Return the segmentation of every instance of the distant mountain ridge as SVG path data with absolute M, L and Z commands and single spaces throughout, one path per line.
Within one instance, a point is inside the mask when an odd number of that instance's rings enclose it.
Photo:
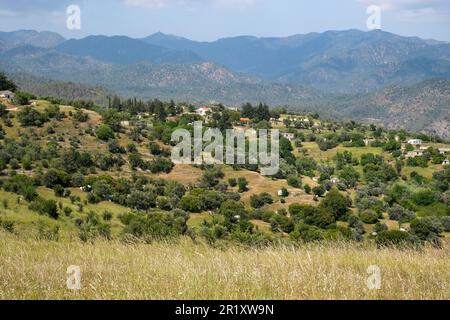
M 16 32 L 0 33 L 0 41 L 7 44 L 2 46 L 8 49 L 22 45 L 30 45 L 42 48 L 53 48 L 59 52 L 74 56 L 94 59 L 102 62 L 118 64 L 135 64 L 145 62 L 156 64 L 179 64 L 205 61 L 221 65 L 232 71 L 262 78 L 271 81 L 312 87 L 329 92 L 346 93 L 371 92 L 394 84 L 412 85 L 427 79 L 439 77 L 450 78 L 450 44 L 433 40 L 425 40 L 415 37 L 404 37 L 379 30 L 365 32 L 357 30 L 331 31 L 284 37 L 259 38 L 251 36 L 243 36 L 221 39 L 211 42 L 201 42 L 159 32 L 141 39 L 134 39 L 123 36 L 91 36 L 81 39 L 66 40 L 56 33 L 21 30 Z
M 80 100 L 91 101 L 102 106 L 108 106 L 109 97 L 113 97 L 115 93 L 99 86 L 91 86 L 78 83 L 58 81 L 42 77 L 38 77 L 25 73 L 12 73 L 7 75 L 13 79 L 20 89 L 32 93 L 41 97 L 53 97 L 70 101 L 73 100 Z
M 53 32 L 46 31 L 40 32 L 33 30 L 18 30 L 20 31 L 4 32 L 0 32 L 0 44 L 3 43 L 3 46 L 13 47 L 23 45 L 31 45 L 36 47 L 49 48 L 54 47 L 66 41 L 66 39 L 57 33 Z
M 368 32 L 350 30 L 300 35 L 283 38 L 258 38 L 249 36 L 221 39 L 214 42 L 197 42 L 185 38 L 158 33 L 144 39 L 135 39 L 119 36 L 111 37 L 93 36 L 78 40 L 65 40 L 49 48 L 44 45 L 51 42 L 45 36 L 38 46 L 30 43 L 37 37 L 12 33 L 7 37 L 0 37 L 0 69 L 12 74 L 25 74 L 45 80 L 43 86 L 32 86 L 32 81 L 23 81 L 25 88 L 70 96 L 71 86 L 77 95 L 95 96 L 98 92 L 103 97 L 105 92 L 90 87 L 103 87 L 126 97 L 172 99 L 200 103 L 220 102 L 231 105 L 239 105 L 246 102 L 265 102 L 271 105 L 288 105 L 292 110 L 315 111 L 338 118 L 380 123 L 391 128 L 405 128 L 410 130 L 432 132 L 450 138 L 450 95 L 450 44 L 437 41 L 403 37 L 380 31 Z M 73 82 L 85 85 L 89 88 L 78 87 Z
M 247 101 L 256 103 L 262 101 L 273 104 L 313 105 L 322 94 L 317 90 L 300 86 L 292 86 L 285 84 L 278 84 L 241 74 L 235 73 L 225 68 L 212 63 L 204 62 L 185 64 L 153 64 L 145 63 L 129 65 L 107 63 L 90 58 L 70 56 L 53 49 L 41 49 L 28 46 L 24 46 L 7 51 L 0 55 L 0 69 L 6 70 L 10 73 L 29 73 L 33 75 L 63 81 L 69 81 L 104 87 L 128 97 L 172 99 L 206 103 L 215 101 L 230 104 L 240 104 Z
M 429 79 L 409 87 L 399 85 L 387 87 L 371 94 L 354 96 L 349 99 L 340 99 L 334 102 L 334 109 L 342 116 L 372 123 L 379 123 L 390 129 L 397 129 L 406 128 L 412 131 L 424 131 L 438 135 L 442 137 L 450 138 L 450 80 L 446 79 Z
M 174 64 L 198 62 L 203 60 L 194 53 L 187 50 L 177 50 L 150 44 L 124 36 L 115 36 L 111 37 L 101 36 L 90 36 L 79 40 L 68 40 L 58 45 L 55 49 L 60 52 L 81 57 L 91 57 L 98 60 L 110 63 L 123 64 L 135 64 L 143 62 L 149 62 L 157 64 Z
M 328 91 L 344 93 L 367 92 L 379 89 L 385 86 L 395 84 L 401 81 L 405 84 L 413 84 L 432 77 L 443 77 L 450 78 L 450 44 L 412 37 L 403 37 L 379 30 L 368 32 L 350 30 L 346 31 L 329 31 L 322 33 L 313 33 L 282 38 L 260 38 L 248 36 L 221 39 L 213 42 L 198 42 L 183 38 L 158 33 L 142 39 L 146 42 L 179 50 L 184 49 L 195 52 L 205 60 L 223 65 L 234 71 L 248 73 L 268 80 L 309 86 Z M 431 70 L 422 69 L 416 70 L 413 65 L 416 61 L 436 66 Z

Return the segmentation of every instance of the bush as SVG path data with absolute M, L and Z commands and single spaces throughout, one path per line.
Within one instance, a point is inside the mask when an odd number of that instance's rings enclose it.
M 350 215 L 348 219 L 349 226 L 352 230 L 354 234 L 353 233 L 353 238 L 356 240 L 362 240 L 362 235 L 365 234 L 365 229 L 363 224 L 361 220 L 358 216 Z
M 228 183 L 230 186 L 231 187 L 236 187 L 238 183 L 236 179 L 234 178 L 230 178 L 229 180 L 228 178 Z
M 271 204 L 273 203 L 273 199 L 271 195 L 267 193 L 263 193 L 259 195 L 252 195 L 250 201 L 252 207 L 258 209 L 256 208 L 260 208 L 266 205 L 267 204 Z
M 322 186 L 317 186 L 313 188 L 312 191 L 315 196 L 322 197 L 325 193 L 326 191 L 324 187 Z
M 125 148 L 120 145 L 118 141 L 118 140 L 113 139 L 115 140 L 111 140 L 108 144 L 108 148 L 110 153 L 117 154 L 125 154 L 126 152 Z
M 26 201 L 33 201 L 37 196 L 36 188 L 34 184 L 34 180 L 28 176 L 22 175 L 16 175 L 4 183 L 4 187 L 5 191 L 12 192 L 20 195 L 24 197 Z
M 450 216 L 445 216 L 447 217 L 442 217 L 441 221 L 443 228 L 445 232 L 450 232 Z
M 294 221 L 298 221 L 303 220 L 306 224 L 315 226 L 324 229 L 332 229 L 336 227 L 336 220 L 333 214 L 329 211 L 323 208 L 311 206 L 311 205 L 294 204 L 289 207 L 289 212 Z
M 311 194 L 312 190 L 312 189 L 309 184 L 305 184 L 304 187 L 305 193 L 310 194 Z
M 418 244 L 417 238 L 414 237 L 409 233 L 397 230 L 391 230 L 389 231 L 384 231 L 378 234 L 375 240 L 377 245 L 380 247 L 401 246 L 399 247 L 406 246 L 410 246 Z
M 349 208 L 351 204 L 348 199 L 341 194 L 337 189 L 332 189 L 326 196 L 322 202 L 320 206 L 325 209 L 331 212 L 334 216 L 336 220 L 344 220 L 349 212 Z
M 38 237 L 40 240 L 57 241 L 59 240 L 59 234 L 60 228 L 58 225 L 50 226 L 43 221 L 40 220 L 38 223 Z
M 60 185 L 57 185 L 53 188 L 55 196 L 58 197 L 63 197 L 65 193 L 65 189 Z
M 404 223 L 412 221 L 416 216 L 417 215 L 413 212 L 397 204 L 395 204 L 390 208 L 388 209 L 388 213 L 391 220 L 399 221 L 400 223 Z
M 374 230 L 372 230 L 378 234 L 385 231 L 388 231 L 388 226 L 386 224 L 379 222 L 377 222 L 374 227 Z
M 430 190 L 422 190 L 413 194 L 412 199 L 413 202 L 418 205 L 422 206 L 426 206 L 430 205 L 436 201 L 436 198 L 434 192 Z
M 379 214 L 372 210 L 367 210 L 360 213 L 359 216 L 362 222 L 363 222 L 367 224 L 377 224 L 375 223 L 379 222 Z
M 281 190 L 281 197 L 288 197 L 289 195 L 289 191 L 285 188 L 283 187 Z
M 307 213 L 305 211 L 304 219 L 306 220 L 304 220 L 306 224 L 315 226 L 322 229 L 332 229 L 336 228 L 335 219 L 335 218 L 332 213 L 329 212 L 321 208 L 314 208 L 314 209 Z
M 442 194 L 442 202 L 446 204 L 446 205 L 450 205 L 450 190 L 447 191 Z
M 202 207 L 201 207 L 199 198 L 193 195 L 188 194 L 188 195 L 183 196 L 179 204 L 179 208 L 185 211 L 194 213 L 198 213 L 202 211 Z
M 248 214 L 244 206 L 241 202 L 230 200 L 226 200 L 220 207 L 220 214 L 224 216 L 226 224 L 227 223 L 236 223 L 243 222 L 247 220 L 248 220 Z
M 63 211 L 64 211 L 65 216 L 70 217 L 73 211 L 72 208 L 68 207 L 64 207 Z
M 101 124 L 96 130 L 96 135 L 98 139 L 105 141 L 107 141 L 114 138 L 114 133 L 110 126 L 105 124 Z
M 102 215 L 103 220 L 107 222 L 111 221 L 113 217 L 113 214 L 111 212 L 107 211 L 105 211 Z
M 59 215 L 58 211 L 58 207 L 56 201 L 52 200 L 46 200 L 42 198 L 38 197 L 37 199 L 30 204 L 29 209 L 43 215 L 45 214 L 49 216 L 54 219 L 58 219 Z
M 151 172 L 155 174 L 163 172 L 164 173 L 170 173 L 174 167 L 174 163 L 170 160 L 163 158 L 157 158 L 149 163 L 149 168 Z
M 105 239 L 111 239 L 111 228 L 107 223 L 102 223 L 98 215 L 93 212 L 89 212 L 86 218 L 78 221 L 77 225 L 79 229 L 79 239 L 85 242 L 92 240 L 96 238 L 101 237 Z
M 7 231 L 7 232 L 14 233 L 15 226 L 15 222 L 11 220 L 2 220 L 1 216 L 0 218 L 0 227 Z
M 289 186 L 296 188 L 300 188 L 301 186 L 302 181 L 301 180 L 297 175 L 289 175 L 287 178 L 287 182 Z
M 287 217 L 286 216 L 277 214 L 273 216 L 270 220 L 271 228 L 273 232 L 281 232 L 290 233 L 294 231 L 294 227 L 295 227 L 292 221 L 292 220 Z
M 156 206 L 160 209 L 164 211 L 168 211 L 172 210 L 172 206 L 171 201 L 169 197 L 162 196 L 158 196 L 156 199 Z
M 423 241 L 429 241 L 435 244 L 440 244 L 440 238 L 439 240 L 440 235 L 444 230 L 442 223 L 439 218 L 432 216 L 428 216 L 421 219 L 416 219 L 410 223 L 411 233 L 416 236 Z
M 15 98 L 15 102 L 20 105 L 27 105 L 29 104 L 29 100 L 33 98 L 33 95 L 30 94 L 25 92 L 16 92 Z
M 299 224 L 295 226 L 295 230 L 294 231 L 290 233 L 290 239 L 294 241 L 312 242 L 317 241 L 323 240 L 325 233 L 320 229 L 314 226 L 310 226 L 304 223 L 299 223 Z
M 45 113 L 43 114 L 29 106 L 25 106 L 23 110 L 18 113 L 18 119 L 20 123 L 23 127 L 29 127 L 33 126 L 40 127 L 49 120 Z
M 245 177 L 240 177 L 238 180 L 238 188 L 239 188 L 238 192 L 240 193 L 244 193 L 244 192 L 248 191 L 248 182 Z
M 136 237 L 152 240 L 153 239 L 162 239 L 179 235 L 185 234 L 187 230 L 187 224 L 188 215 L 180 216 L 178 211 L 168 213 L 166 212 L 153 212 L 148 214 L 134 213 L 125 214 L 120 217 L 121 222 L 125 225 L 124 234 L 130 234 Z

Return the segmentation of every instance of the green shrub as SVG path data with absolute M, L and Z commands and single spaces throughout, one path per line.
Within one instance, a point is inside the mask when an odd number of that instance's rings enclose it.
M 229 180 L 228 178 L 228 183 L 230 186 L 231 187 L 236 187 L 238 183 L 236 179 L 234 178 L 230 178 Z
M 252 195 L 250 199 L 251 206 L 256 209 L 261 208 L 268 204 L 272 204 L 273 203 L 273 199 L 271 195 L 267 193 L 262 193 L 259 195 Z
M 333 214 L 336 220 L 344 220 L 349 212 L 349 208 L 351 205 L 348 198 L 344 197 L 337 189 L 332 189 L 326 196 L 323 200 L 320 206 Z
M 25 106 L 18 114 L 18 119 L 20 123 L 23 127 L 32 127 L 30 126 L 41 127 L 44 123 L 48 122 L 48 118 L 45 114 L 41 113 L 38 111 L 29 106 Z
M 50 226 L 46 223 L 44 221 L 40 220 L 38 223 L 38 229 L 37 227 L 38 233 L 38 237 L 40 240 L 57 241 L 58 241 L 60 236 L 59 234 L 60 228 L 58 225 Z
M 238 179 L 238 183 L 239 193 L 243 193 L 247 191 L 248 191 L 248 182 L 245 177 L 241 177 Z
M 379 222 L 377 222 L 374 227 L 374 230 L 372 230 L 378 234 L 385 231 L 388 231 L 388 226 L 386 224 Z
M 301 179 L 296 175 L 289 175 L 287 178 L 287 182 L 289 186 L 296 188 L 300 188 L 302 183 Z
M 56 201 L 52 200 L 47 200 L 40 197 L 38 197 L 37 199 L 30 204 L 29 209 L 43 215 L 45 214 L 54 219 L 58 219 L 59 215 L 58 211 L 58 207 Z
M 311 194 L 312 190 L 312 189 L 309 184 L 305 184 L 304 187 L 305 193 L 310 194 Z
M 444 216 L 446 217 L 442 217 L 441 220 L 442 225 L 445 232 L 450 232 L 450 216 Z
M 416 214 L 410 210 L 407 209 L 397 204 L 395 204 L 390 208 L 388 209 L 388 213 L 391 220 L 400 221 L 398 222 L 404 223 L 412 221 L 416 216 Z
M 107 141 L 114 138 L 114 132 L 109 125 L 103 124 L 97 128 L 95 132 L 98 139 L 105 141 Z
M 290 239 L 294 241 L 312 242 L 316 241 L 320 241 L 324 239 L 325 233 L 325 232 L 318 228 L 314 226 L 310 226 L 304 223 L 300 223 L 295 226 L 295 230 L 294 231 L 290 233 Z
M 418 244 L 418 239 L 410 234 L 406 232 L 397 230 L 391 230 L 389 231 L 384 231 L 378 234 L 375 240 L 377 245 L 380 247 L 386 247 L 395 246 L 400 247 L 404 246 L 404 247 L 416 245 Z
M 7 231 L 7 232 L 14 233 L 15 226 L 15 222 L 11 220 L 3 220 L 0 216 L 0 227 Z
M 111 239 L 111 226 L 105 223 L 102 223 L 98 215 L 93 212 L 89 212 L 85 219 L 81 219 L 77 221 L 77 226 L 79 229 L 79 237 L 81 241 L 85 242 L 92 241 L 97 238 L 101 237 L 108 240 Z
M 416 219 L 410 223 L 411 233 L 416 236 L 423 241 L 428 241 L 436 245 L 440 245 L 440 235 L 444 230 L 441 220 L 437 217 L 432 216 L 428 216 L 420 219 Z
M 73 211 L 73 209 L 69 207 L 64 207 L 63 211 L 64 211 L 65 216 L 70 217 Z
M 425 189 L 427 190 L 421 190 L 413 194 L 412 199 L 413 202 L 418 205 L 422 206 L 426 206 L 430 205 L 434 202 L 436 201 L 435 193 L 431 190 Z
M 125 226 L 124 231 L 125 234 L 130 234 L 136 237 L 147 239 L 161 239 L 175 236 L 185 234 L 187 230 L 187 223 L 188 215 L 180 215 L 180 211 L 175 211 L 173 212 L 153 212 L 148 214 L 136 213 L 131 213 L 121 216 L 120 219 Z
M 366 210 L 358 214 L 361 220 L 362 221 L 367 224 L 377 224 L 375 223 L 379 222 L 379 214 L 372 210 Z
M 36 188 L 35 185 L 35 181 L 31 178 L 27 176 L 23 175 L 15 175 L 4 183 L 4 187 L 5 191 L 12 192 L 20 195 L 24 197 L 26 201 L 33 201 L 37 196 Z

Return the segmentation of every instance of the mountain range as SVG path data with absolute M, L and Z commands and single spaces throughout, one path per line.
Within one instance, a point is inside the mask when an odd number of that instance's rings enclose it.
M 310 86 L 324 90 L 343 93 L 366 92 L 375 90 L 391 84 L 413 84 L 430 77 L 450 77 L 450 44 L 423 40 L 419 38 L 403 37 L 378 30 L 367 32 L 349 30 L 347 31 L 330 31 L 322 33 L 313 33 L 282 38 L 259 38 L 247 36 L 223 39 L 213 42 L 198 42 L 178 37 L 158 33 L 143 39 L 144 42 L 179 50 L 190 50 L 206 60 L 223 65 L 231 70 L 254 75 L 273 81 Z
M 450 44 L 442 42 L 411 37 L 404 37 L 381 31 L 364 32 L 355 30 L 305 34 L 282 38 L 261 38 L 246 36 L 221 39 L 213 42 L 199 42 L 180 37 L 158 33 L 139 39 L 122 36 L 91 36 L 81 39 L 67 40 L 55 33 L 30 31 L 0 32 L 0 69 L 13 76 L 18 75 L 25 87 L 30 87 L 31 82 L 23 80 L 35 78 L 44 79 L 46 89 L 34 87 L 47 93 L 57 86 L 54 81 L 63 81 L 62 89 L 74 82 L 84 84 L 83 90 L 74 90 L 80 93 L 90 86 L 103 93 L 113 91 L 125 97 L 154 98 L 184 100 L 198 103 L 215 102 L 237 105 L 247 102 L 265 102 L 272 105 L 287 105 L 296 110 L 316 110 L 338 117 L 381 123 L 391 127 L 438 133 L 444 136 L 450 136 L 448 128 L 450 104 Z

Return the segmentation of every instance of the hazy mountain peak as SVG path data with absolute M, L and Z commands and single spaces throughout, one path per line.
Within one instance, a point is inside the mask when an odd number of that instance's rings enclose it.
M 144 62 L 149 62 L 158 64 L 165 63 L 189 63 L 203 60 L 195 54 L 186 50 L 180 51 L 151 44 L 124 36 L 88 36 L 88 37 L 76 40 L 77 39 L 68 40 L 57 47 L 58 51 L 68 54 L 83 57 L 92 57 L 99 60 L 110 63 L 127 64 L 134 64 Z
M 170 34 L 166 34 L 162 32 L 159 31 L 155 33 L 147 37 L 147 38 L 156 39 L 154 40 L 161 39 L 180 40 L 187 40 L 187 39 L 183 37 Z
M 5 32 L 0 32 L 0 40 L 4 41 L 9 47 L 21 45 L 32 45 L 36 47 L 49 48 L 56 46 L 60 44 L 66 39 L 57 33 L 46 31 L 39 32 L 35 30 L 17 30 L 19 31 Z

